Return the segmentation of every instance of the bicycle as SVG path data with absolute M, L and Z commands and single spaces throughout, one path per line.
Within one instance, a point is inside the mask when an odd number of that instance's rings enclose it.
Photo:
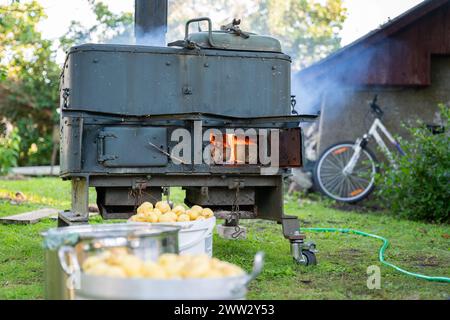
M 371 139 L 375 139 L 381 150 L 387 157 L 390 162 L 395 168 L 396 164 L 391 152 L 381 136 L 378 130 L 382 132 L 387 139 L 397 150 L 401 155 L 405 155 L 400 145 L 394 138 L 384 125 L 381 120 L 384 113 L 377 103 L 378 95 L 376 95 L 370 105 L 370 111 L 376 117 L 368 132 L 354 142 L 342 142 L 334 145 L 325 150 L 318 160 L 315 167 L 314 174 L 314 178 L 317 186 L 322 193 L 338 202 L 355 203 L 364 199 L 373 191 L 375 182 L 375 176 L 378 171 L 378 161 L 373 153 L 367 146 Z

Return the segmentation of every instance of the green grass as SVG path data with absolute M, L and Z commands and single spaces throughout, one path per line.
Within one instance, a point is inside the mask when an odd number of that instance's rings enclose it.
M 308 233 L 308 238 L 315 241 L 320 251 L 317 255 L 320 264 L 314 267 L 302 267 L 293 263 L 290 256 L 288 242 L 283 238 L 280 225 L 268 221 L 255 220 L 242 223 L 248 228 L 248 240 L 226 241 L 214 235 L 214 256 L 238 264 L 247 270 L 251 269 L 253 255 L 260 250 L 266 251 L 266 263 L 263 273 L 251 284 L 248 298 L 253 299 L 450 299 L 450 285 L 411 278 L 379 264 L 377 255 L 380 242 L 352 235 Z M 385 214 L 348 212 L 328 208 L 324 202 L 305 201 L 301 207 L 296 201 L 287 199 L 285 208 L 287 213 L 299 216 L 303 227 L 329 227 L 352 228 L 387 237 L 392 243 L 387 252 L 387 260 L 409 270 L 429 275 L 450 276 L 449 226 L 428 224 L 395 219 Z M 34 225 L 0 225 L 0 299 L 43 299 L 43 251 L 41 247 L 41 232 L 56 225 L 55 221 L 48 219 Z M 42 178 L 22 181 L 10 181 L 0 180 L 0 197 L 20 191 L 27 196 L 28 202 L 14 206 L 5 200 L 0 200 L 0 217 L 44 207 L 70 208 L 70 184 L 57 179 Z M 382 273 L 381 290 L 369 290 L 366 285 L 367 277 L 366 270 L 369 265 L 380 265 Z M 173 200 L 182 201 L 183 196 L 181 190 L 177 189 L 172 192 Z M 94 192 L 91 192 L 91 201 L 94 202 Z M 94 221 L 99 222 L 101 218 L 95 217 Z

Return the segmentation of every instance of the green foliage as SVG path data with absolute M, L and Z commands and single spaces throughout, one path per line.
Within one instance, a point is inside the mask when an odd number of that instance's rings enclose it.
M 340 44 L 339 34 L 346 17 L 346 10 L 343 6 L 343 0 L 329 0 L 325 1 L 307 0 L 270 0 L 234 1 L 220 0 L 216 1 L 204 0 L 174 0 L 170 3 L 168 40 L 179 39 L 184 36 L 184 25 L 187 19 L 203 16 L 210 16 L 215 24 L 215 28 L 228 23 L 234 18 L 242 18 L 242 30 L 273 36 L 281 41 L 284 52 L 292 56 L 294 69 L 299 69 L 319 60 L 338 48 Z
M 93 0 L 88 0 L 92 10 L 96 17 L 97 23 L 90 27 L 84 27 L 77 21 L 72 21 L 68 31 L 65 35 L 60 38 L 61 47 L 66 51 L 71 47 L 78 44 L 93 42 L 103 43 L 113 41 L 117 43 L 130 43 L 133 38 L 133 28 L 134 18 L 133 13 L 126 13 L 116 14 L 110 11 L 107 5 L 101 2 Z
M 12 167 L 16 166 L 19 155 L 20 147 L 20 137 L 17 128 L 14 128 L 9 134 L 5 135 L 0 135 L 0 175 L 4 175 L 8 173 Z
M 450 108 L 441 104 L 440 109 L 442 122 L 448 132 L 435 135 L 420 122 L 418 127 L 408 127 L 411 136 L 409 140 L 400 140 L 406 154 L 405 157 L 395 156 L 398 167 L 383 165 L 384 171 L 376 178 L 379 189 L 378 194 L 385 199 L 390 210 L 395 215 L 414 220 L 425 220 L 425 221 L 446 223 L 450 222 L 450 147 L 450 135 L 448 131 L 450 127 Z
M 20 145 L 19 164 L 46 164 L 51 161 L 47 149 L 39 147 L 43 139 L 47 141 L 51 140 L 54 125 L 58 122 L 57 108 L 59 97 L 58 93 L 60 68 L 55 61 L 55 49 L 52 42 L 43 38 L 37 27 L 40 21 L 46 18 L 42 6 L 36 1 L 29 2 L 15 2 L 8 5 L 0 5 L 0 65 L 3 72 L 3 77 L 0 81 L 0 113 L 8 119 L 12 124 L 18 128 L 18 133 L 22 138 Z M 29 149 L 34 145 L 38 146 L 37 151 L 32 153 L 34 161 L 31 161 Z
M 255 31 L 259 33 L 272 35 L 281 41 L 285 52 L 293 57 L 293 66 L 298 69 L 305 67 L 323 58 L 340 47 L 340 39 L 339 35 L 346 17 L 346 11 L 343 7 L 342 0 L 314 1 L 309 0 L 261 0 L 257 13 L 251 16 L 253 26 Z

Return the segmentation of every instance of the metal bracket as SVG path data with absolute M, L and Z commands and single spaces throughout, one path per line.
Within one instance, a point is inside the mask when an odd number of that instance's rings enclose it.
M 245 187 L 245 180 L 243 179 L 233 179 L 233 181 L 230 181 L 228 187 L 228 188 L 232 190 L 237 188 L 242 189 Z
M 146 179 L 135 179 L 133 182 L 132 189 L 135 190 L 142 190 L 147 188 L 148 184 L 148 180 Z
M 106 138 L 118 138 L 115 134 L 102 131 L 98 135 L 97 140 L 98 162 L 101 163 L 112 160 L 115 160 L 119 157 L 116 155 L 108 155 L 104 154 L 104 142 Z

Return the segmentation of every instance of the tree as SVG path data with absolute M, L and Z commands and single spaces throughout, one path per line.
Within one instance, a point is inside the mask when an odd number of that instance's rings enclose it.
M 8 119 L 12 124 L 18 128 L 18 133 L 21 137 L 19 160 L 19 164 L 32 163 L 38 163 L 43 159 L 49 159 L 53 148 L 51 134 L 58 118 L 56 112 L 58 101 L 58 88 L 60 69 L 55 62 L 55 54 L 51 41 L 45 40 L 37 29 L 37 25 L 45 16 L 42 6 L 36 1 L 21 3 L 16 1 L 8 5 L 0 5 L 0 63 L 2 76 L 0 80 L 0 114 Z
M 89 42 L 102 43 L 106 43 L 110 42 L 128 44 L 132 43 L 134 40 L 134 17 L 132 12 L 116 14 L 110 11 L 107 5 L 101 2 L 94 0 L 86 0 L 88 1 L 93 12 L 95 14 L 97 23 L 90 27 L 82 26 L 80 22 L 76 21 L 72 21 L 68 31 L 65 35 L 60 38 L 61 48 L 66 51 L 71 47 L 75 45 Z
M 342 0 L 327 0 L 323 5 L 316 1 L 306 0 L 261 0 L 258 12 L 249 17 L 253 20 L 252 24 L 259 33 L 272 35 L 280 40 L 286 53 L 290 54 L 293 58 L 294 68 L 299 69 L 307 66 L 314 62 L 323 58 L 340 47 L 340 39 L 339 35 L 346 17 L 346 11 L 343 7 Z
M 323 58 L 333 51 L 339 48 L 340 42 L 339 34 L 346 17 L 346 10 L 343 6 L 342 0 L 329 0 L 320 2 L 312 0 L 269 0 L 235 1 L 219 0 L 215 1 L 205 0 L 171 0 L 169 11 L 169 39 L 183 37 L 184 24 L 187 19 L 202 16 L 210 16 L 215 24 L 215 28 L 223 24 L 227 24 L 234 18 L 242 18 L 242 29 L 261 34 L 270 35 L 280 40 L 285 53 L 293 57 L 293 69 L 299 69 Z

